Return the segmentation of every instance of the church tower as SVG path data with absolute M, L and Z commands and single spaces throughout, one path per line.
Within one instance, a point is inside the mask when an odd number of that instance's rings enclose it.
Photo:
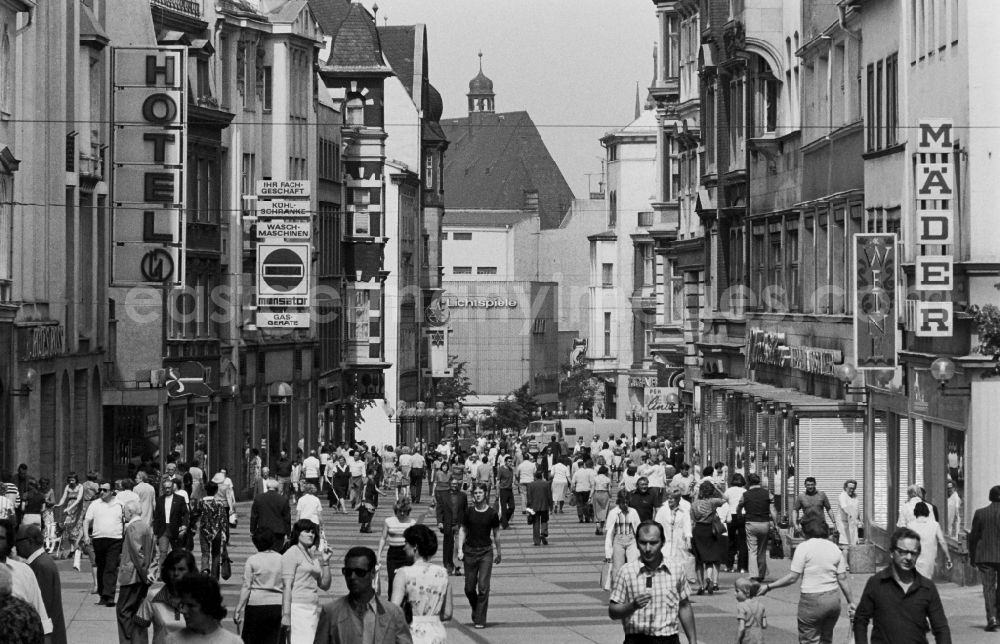
M 479 74 L 469 82 L 468 103 L 468 110 L 470 115 L 474 113 L 494 113 L 495 109 L 494 101 L 493 82 L 489 78 L 485 76 L 482 70 L 482 52 L 479 52 Z

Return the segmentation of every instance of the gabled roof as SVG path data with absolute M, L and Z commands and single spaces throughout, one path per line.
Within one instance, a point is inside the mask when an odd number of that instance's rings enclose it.
M 414 66 L 416 25 L 407 25 L 405 26 L 385 26 L 377 28 L 378 33 L 385 58 L 412 98 L 414 94 Z
M 325 35 L 332 37 L 339 31 L 340 26 L 347 17 L 350 12 L 351 4 L 349 0 L 308 0 L 308 4 Z
M 526 208 L 526 193 L 537 191 L 540 229 L 557 228 L 574 196 L 560 169 L 549 153 L 538 130 L 526 111 L 499 114 L 477 113 L 467 117 L 441 120 L 441 125 L 450 144 L 445 158 L 444 183 L 447 188 L 449 209 L 464 210 L 482 209 L 497 210 L 522 210 Z
M 383 58 L 379 36 L 372 14 L 360 3 L 352 3 L 348 14 L 334 33 L 325 33 L 333 38 L 330 56 L 325 66 L 332 72 L 365 72 L 392 73 Z

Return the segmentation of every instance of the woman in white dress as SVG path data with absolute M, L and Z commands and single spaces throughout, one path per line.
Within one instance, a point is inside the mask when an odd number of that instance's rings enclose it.
M 448 575 L 444 567 L 429 562 L 437 550 L 437 538 L 431 529 L 421 523 L 407 527 L 403 534 L 406 554 L 414 560 L 412 565 L 401 568 L 397 571 L 391 601 L 402 607 L 407 600 L 412 610 L 411 634 L 414 644 L 445 644 L 446 634 L 443 622 L 452 619 L 453 604 Z
M 932 517 L 928 504 L 919 501 L 914 507 L 914 520 L 909 523 L 908 527 L 918 534 L 920 538 L 921 551 L 916 563 L 916 569 L 925 578 L 932 580 L 936 566 L 938 546 L 942 549 L 946 557 L 946 568 L 951 570 L 952 562 L 947 543 L 939 523 Z
M 860 499 L 856 496 L 857 480 L 850 479 L 844 482 L 843 490 L 838 497 L 838 505 L 837 526 L 839 533 L 839 546 L 855 546 L 858 542 L 858 530 L 860 523 Z
M 557 513 L 564 513 L 565 492 L 570 482 L 570 469 L 568 464 L 569 458 L 563 456 L 552 468 L 551 473 L 551 485 L 553 501 L 553 511 Z

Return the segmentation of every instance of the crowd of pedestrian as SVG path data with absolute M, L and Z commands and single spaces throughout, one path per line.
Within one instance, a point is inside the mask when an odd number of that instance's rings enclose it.
M 776 579 L 768 575 L 768 555 L 782 521 L 775 498 L 756 472 L 730 474 L 724 462 L 692 467 L 679 444 L 655 440 L 632 443 L 624 436 L 571 445 L 555 437 L 542 447 L 525 444 L 510 433 L 487 440 L 376 447 L 321 444 L 292 458 L 283 450 L 265 467 L 256 449 L 249 452 L 250 535 L 257 552 L 246 560 L 234 617 L 240 636 L 221 628 L 226 609 L 218 585 L 233 574 L 227 546 L 238 523 L 234 485 L 224 468 L 209 477 L 198 462 L 143 463 L 124 479 L 108 480 L 95 472 L 68 475 L 60 496 L 44 478 L 33 479 L 26 466 L 3 478 L 0 513 L 0 573 L 0 617 L 0 631 L 27 619 L 19 639 L 37 632 L 57 643 L 67 641 L 56 558 L 89 559 L 99 606 L 114 607 L 120 642 L 247 642 L 305 644 L 333 642 L 445 642 L 444 625 L 454 613 L 449 576 L 462 576 L 474 628 L 486 629 L 493 569 L 502 563 L 501 532 L 512 529 L 517 507 L 530 525 L 533 546 L 550 545 L 549 518 L 574 506 L 577 520 L 603 540 L 611 618 L 622 622 L 626 644 L 676 642 L 682 630 L 690 643 L 698 640 L 690 596 L 720 594 L 720 571 L 735 573 L 737 642 L 764 642 L 767 633 L 766 598 L 774 589 L 798 585 L 798 641 L 829 643 L 845 602 L 856 642 L 894 642 L 918 642 L 930 630 L 939 642 L 951 642 L 948 623 L 932 580 L 940 548 L 948 568 L 952 564 L 937 511 L 917 485 L 911 488 L 891 539 L 890 566 L 870 578 L 856 603 L 847 577 L 848 549 L 860 540 L 860 509 L 856 481 L 846 480 L 835 511 L 813 477 L 804 478 L 804 491 L 794 499 L 788 530 L 795 546 L 788 573 Z M 969 537 L 970 559 L 982 572 L 989 630 L 997 630 L 1000 613 L 1000 485 L 990 492 L 991 505 L 976 512 Z M 341 571 L 348 594 L 330 602 L 334 545 L 327 540 L 332 515 L 355 513 L 362 534 L 381 524 L 377 548 L 346 544 Z M 427 484 L 433 519 L 418 522 L 411 510 L 424 496 Z M 381 499 L 391 499 L 391 514 L 379 516 Z

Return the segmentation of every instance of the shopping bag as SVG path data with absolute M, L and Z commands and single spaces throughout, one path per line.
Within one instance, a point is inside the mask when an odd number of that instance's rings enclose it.
M 571 492 L 569 494 L 569 505 L 574 507 L 577 503 L 576 497 L 575 493 Z
M 223 543 L 221 553 L 221 564 L 220 575 L 223 580 L 227 580 L 231 578 L 232 572 L 231 560 L 228 554 L 227 544 Z
M 611 580 L 612 562 L 607 562 L 602 566 L 600 580 L 600 586 L 602 590 L 609 591 L 611 588 L 612 578 Z
M 783 559 L 784 557 L 783 543 L 780 532 L 776 529 L 772 528 L 769 533 L 769 554 L 771 559 Z

